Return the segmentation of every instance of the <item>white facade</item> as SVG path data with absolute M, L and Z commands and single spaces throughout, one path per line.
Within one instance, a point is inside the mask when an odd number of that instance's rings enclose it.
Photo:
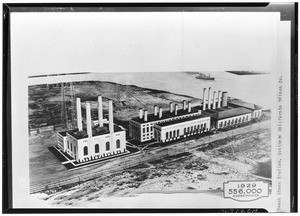
M 210 130 L 210 117 L 204 117 L 202 118 L 194 119 L 176 123 L 164 126 L 156 125 L 154 127 L 154 131 L 156 139 L 161 142 L 166 142 L 178 139 L 197 134 L 202 134 L 200 133 L 206 132 Z
M 247 122 L 251 121 L 252 114 L 250 113 L 246 114 L 245 114 L 237 116 L 232 117 L 219 120 L 216 121 L 216 127 L 217 129 L 221 128 L 225 128 L 229 126 L 238 124 Z
M 58 147 L 64 152 L 68 151 L 67 150 L 67 136 L 63 136 L 62 134 L 58 133 L 57 132 L 57 137 Z
M 75 159 L 76 161 L 81 162 L 92 160 L 105 157 L 123 153 L 126 152 L 126 138 L 125 131 L 115 132 L 116 133 L 110 134 L 111 133 L 90 137 L 92 138 L 77 139 L 67 133 L 67 153 Z
M 260 118 L 262 115 L 262 109 L 258 109 L 260 110 L 254 110 L 252 114 L 252 118 Z
M 201 110 L 199 113 L 195 112 L 189 113 L 182 115 L 175 116 L 167 118 L 159 119 L 155 121 L 152 121 L 140 123 L 136 121 L 132 120 L 129 121 L 129 136 L 142 142 L 149 141 L 147 140 L 155 139 L 154 128 L 155 125 L 160 123 L 172 121 L 179 119 L 182 119 L 195 116 L 200 116 L 201 114 Z

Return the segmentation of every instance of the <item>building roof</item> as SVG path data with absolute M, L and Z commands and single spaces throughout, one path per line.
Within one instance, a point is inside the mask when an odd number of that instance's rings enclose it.
M 228 104 L 236 106 L 242 107 L 253 110 L 258 110 L 263 108 L 255 104 L 246 102 L 241 100 L 235 99 L 234 100 L 228 101 Z
M 234 108 L 222 111 L 217 112 L 211 116 L 213 118 L 219 120 L 233 117 L 242 115 L 252 113 L 252 111 L 246 108 L 242 107 L 237 107 L 239 108 Z
M 149 114 L 148 113 L 148 117 L 147 121 L 144 121 L 144 116 L 140 119 L 141 118 L 137 117 L 132 118 L 132 120 L 141 124 L 144 123 L 150 123 L 156 121 L 169 119 L 170 118 L 184 116 L 188 114 L 194 114 L 198 113 L 198 110 L 196 109 L 192 109 L 191 112 L 188 112 L 188 109 L 184 110 L 183 109 L 179 109 L 177 113 L 177 115 L 175 115 L 175 109 L 171 114 L 170 111 L 163 111 L 162 116 L 163 117 L 159 118 L 159 113 L 156 117 L 153 113 Z
M 159 118 L 159 114 L 158 113 L 156 117 L 152 112 L 152 114 L 148 114 L 147 119 L 147 121 L 144 121 L 144 115 L 142 118 L 136 117 L 132 118 L 131 120 L 132 120 L 141 124 L 144 123 L 154 122 L 155 121 L 162 120 L 170 118 L 170 116 L 166 115 L 163 113 L 161 118 Z
M 66 133 L 68 131 L 59 131 L 58 133 L 62 136 L 64 137 L 67 136 Z
M 96 127 L 92 128 L 92 137 L 98 136 L 111 133 L 109 131 L 109 126 L 108 124 L 104 124 L 103 127 Z M 78 129 L 74 130 L 71 130 L 66 132 L 75 138 L 77 139 L 81 139 L 88 138 L 87 130 L 85 129 L 81 131 L 78 131 Z M 123 131 L 123 129 L 116 125 L 114 125 L 114 132 L 118 132 Z
M 205 118 L 208 116 L 195 116 L 191 117 L 184 118 L 173 120 L 166 122 L 158 123 L 157 125 L 161 127 L 170 126 L 168 125 L 173 125 L 185 122 L 192 121 L 198 119 Z

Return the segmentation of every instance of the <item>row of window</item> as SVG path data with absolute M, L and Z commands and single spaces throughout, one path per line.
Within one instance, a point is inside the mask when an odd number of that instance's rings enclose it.
M 247 122 L 249 120 L 249 116 L 244 117 L 246 116 L 238 118 L 237 117 L 234 121 L 234 119 L 231 120 L 225 121 L 224 122 L 224 127 L 229 126 L 235 124 L 241 123 L 243 122 Z M 220 121 L 219 127 L 222 128 L 223 126 L 223 120 L 221 123 Z
M 206 130 L 206 123 L 198 125 L 196 125 L 188 127 L 185 127 L 184 130 L 184 134 L 188 134 L 194 132 L 194 133 L 201 130 Z M 166 133 L 166 139 L 172 138 L 175 137 L 179 137 L 179 129 L 176 130 L 178 131 L 175 130 L 167 132 Z
M 72 142 L 70 146 L 68 141 L 67 144 L 68 142 L 68 149 L 72 150 L 70 151 L 73 152 L 73 147 L 74 149 L 75 154 L 76 152 L 76 147 L 72 145 Z M 88 147 L 86 146 L 83 148 L 84 156 L 88 155 Z M 94 147 L 95 153 L 99 153 L 99 144 L 96 144 Z M 106 142 L 106 151 L 109 151 L 110 149 L 110 142 Z M 120 139 L 116 140 L 116 148 L 119 149 L 120 147 L 120 140 L 118 140 Z

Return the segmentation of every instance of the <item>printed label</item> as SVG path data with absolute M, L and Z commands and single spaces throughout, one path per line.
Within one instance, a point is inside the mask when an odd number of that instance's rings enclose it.
M 258 199 L 262 197 L 268 197 L 269 195 L 269 184 L 265 182 L 261 181 L 229 181 L 225 183 L 224 184 L 224 198 L 230 198 L 239 201 L 250 201 Z

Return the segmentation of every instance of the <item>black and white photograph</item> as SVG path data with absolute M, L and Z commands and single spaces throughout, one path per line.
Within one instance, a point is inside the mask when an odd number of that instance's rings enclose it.
M 263 211 L 270 212 L 294 212 L 291 192 L 292 166 L 291 137 L 291 93 L 292 62 L 291 43 L 296 3 L 286 3 L 281 11 L 266 11 L 247 6 L 238 8 L 206 7 L 76 7 L 46 7 L 41 9 L 29 8 L 28 12 L 18 7 L 10 13 L 11 132 L 12 204 L 13 208 L 114 209 L 153 209 L 157 208 L 182 209 L 247 209 L 251 212 Z

